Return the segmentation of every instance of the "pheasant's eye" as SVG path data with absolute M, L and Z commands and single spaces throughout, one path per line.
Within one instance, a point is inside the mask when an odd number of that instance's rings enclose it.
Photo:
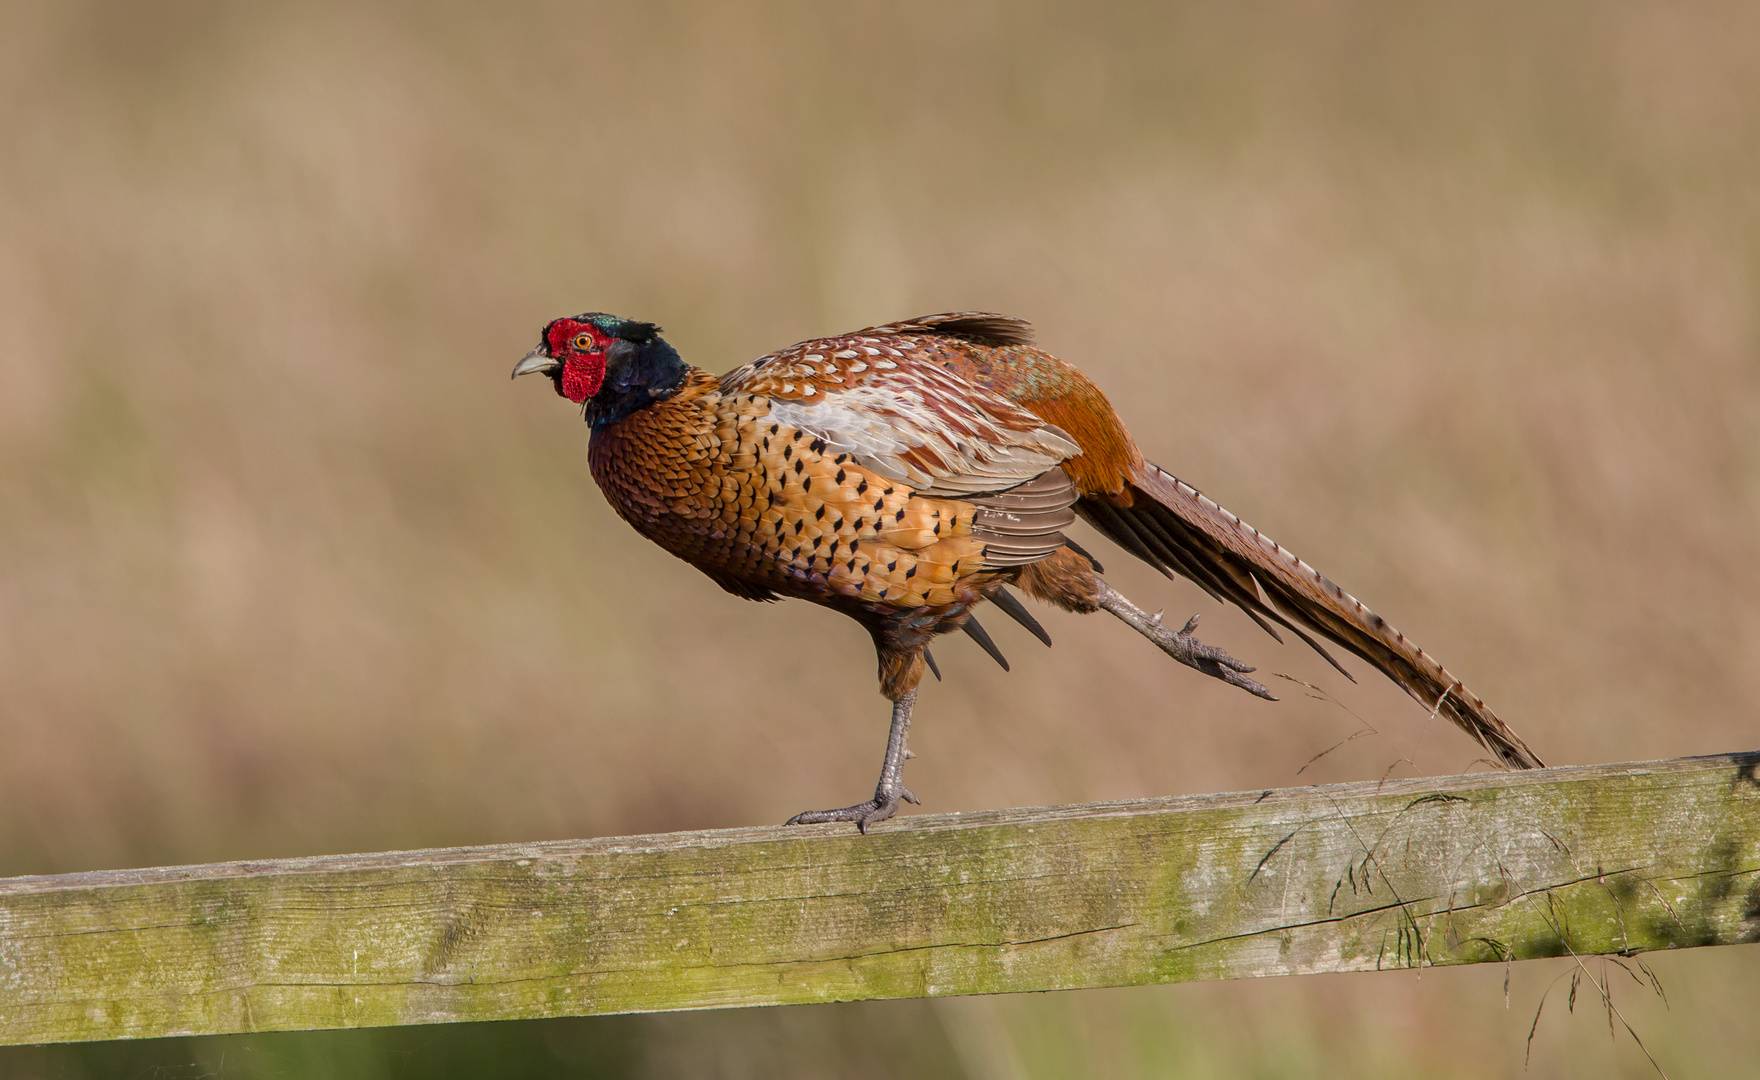
M 583 351 L 588 351 L 593 347 L 593 342 L 590 336 L 586 334 L 581 334 L 574 339 L 572 344 L 577 349 Z

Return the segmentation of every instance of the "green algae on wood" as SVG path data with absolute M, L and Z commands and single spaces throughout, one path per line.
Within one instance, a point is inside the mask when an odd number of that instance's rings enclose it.
M 0 1044 L 365 1026 L 1021 991 L 1515 960 L 1760 941 L 1760 753 L 1659 762 L 897 819 L 862 837 L 846 826 L 766 828 L 0 880 Z

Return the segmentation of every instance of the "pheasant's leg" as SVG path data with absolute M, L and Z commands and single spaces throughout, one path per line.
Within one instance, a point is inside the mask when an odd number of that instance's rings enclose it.
M 1096 576 L 1096 600 L 1100 607 L 1115 615 L 1149 639 L 1175 660 L 1267 700 L 1277 700 L 1265 686 L 1245 676 L 1256 668 L 1233 658 L 1223 650 L 1203 643 L 1191 635 L 1199 621 L 1196 614 L 1177 632 L 1162 624 L 1160 615 L 1150 616 L 1116 591 L 1106 582 Z
M 907 755 L 906 742 L 917 690 L 911 688 L 894 702 L 887 748 L 879 780 L 873 798 L 865 802 L 839 809 L 802 812 L 789 819 L 785 824 L 790 825 L 848 821 L 856 823 L 864 834 L 870 825 L 894 816 L 901 800 L 915 804 L 920 801 L 901 783 L 902 767 Z

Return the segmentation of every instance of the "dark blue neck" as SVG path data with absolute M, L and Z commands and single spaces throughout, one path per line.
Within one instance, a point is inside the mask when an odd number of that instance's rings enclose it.
M 608 351 L 606 379 L 598 393 L 584 404 L 584 417 L 595 430 L 621 421 L 634 413 L 676 393 L 686 379 L 688 368 L 673 348 L 661 338 L 653 337 L 641 343 L 617 339 Z

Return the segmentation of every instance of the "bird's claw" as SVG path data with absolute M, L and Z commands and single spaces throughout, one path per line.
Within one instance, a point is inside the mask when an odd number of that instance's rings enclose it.
M 1097 579 L 1096 605 L 1110 612 L 1147 637 L 1172 658 L 1197 670 L 1267 700 L 1277 700 L 1265 686 L 1245 676 L 1255 667 L 1236 660 L 1220 648 L 1207 645 L 1192 636 L 1200 617 L 1194 614 L 1177 633 L 1162 622 L 1163 611 L 1151 616 L 1125 598 L 1104 581 Z
M 841 822 L 851 822 L 856 824 L 859 831 L 865 834 L 871 825 L 889 819 L 896 814 L 901 800 L 920 806 L 920 800 L 907 789 L 901 787 L 890 793 L 877 791 L 874 798 L 848 807 L 828 810 L 802 812 L 788 819 L 784 826 Z
M 1200 617 L 1195 614 L 1177 633 L 1162 625 L 1151 624 L 1146 633 L 1162 650 L 1175 659 L 1195 669 L 1267 700 L 1277 700 L 1267 688 L 1258 682 L 1246 677 L 1246 673 L 1256 671 L 1255 667 L 1234 658 L 1221 648 L 1205 644 L 1192 636 Z

